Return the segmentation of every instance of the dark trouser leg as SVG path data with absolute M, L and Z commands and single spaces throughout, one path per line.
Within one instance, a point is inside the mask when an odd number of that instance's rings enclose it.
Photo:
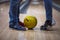
M 20 6 L 19 2 L 18 4 L 19 0 L 10 0 L 10 9 L 9 14 L 10 20 L 9 24 L 14 24 L 18 22 L 19 22 L 19 4 Z
M 52 23 L 52 0 L 44 0 L 45 7 L 46 13 L 46 20 L 50 20 Z
M 21 4 L 20 5 L 20 13 L 26 13 L 27 10 L 31 1 L 32 0 L 27 0 Z

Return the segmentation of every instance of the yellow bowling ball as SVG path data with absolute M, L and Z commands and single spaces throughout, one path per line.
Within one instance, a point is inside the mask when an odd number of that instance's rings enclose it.
M 36 17 L 32 16 L 26 16 L 24 19 L 24 24 L 28 29 L 32 29 L 33 28 L 37 25 L 37 21 Z

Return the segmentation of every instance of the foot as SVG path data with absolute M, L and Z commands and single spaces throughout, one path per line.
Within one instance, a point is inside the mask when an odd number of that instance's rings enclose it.
M 56 24 L 54 20 L 52 22 L 49 20 L 45 21 L 45 24 L 41 26 L 41 28 L 39 29 L 44 30 L 49 30 L 53 27 L 52 26 Z
M 47 30 L 47 27 L 44 25 L 42 25 L 40 29 L 41 30 Z
M 9 23 L 9 27 L 12 28 L 14 27 L 15 23 L 13 22 L 11 23 Z
M 11 25 L 9 27 L 16 30 L 26 31 L 26 28 L 18 24 L 14 25 L 15 26 Z

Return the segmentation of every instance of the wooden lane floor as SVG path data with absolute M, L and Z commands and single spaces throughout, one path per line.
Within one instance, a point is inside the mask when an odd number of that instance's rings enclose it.
M 28 9 L 27 13 L 21 14 L 20 15 L 20 20 L 23 22 L 25 16 L 30 15 L 35 16 L 36 17 L 38 22 L 35 28 L 34 29 L 34 30 L 21 31 L 15 30 L 9 28 L 9 12 L 8 14 L 9 10 L 9 3 L 4 3 L 6 4 L 0 4 L 0 40 L 60 40 L 60 12 L 56 10 L 53 8 L 53 16 L 56 22 L 56 25 L 52 27 L 52 31 L 44 31 L 40 30 L 40 26 L 45 23 L 44 22 L 46 19 L 45 15 L 46 17 L 45 12 L 44 5 L 42 3 L 39 5 L 30 5 L 29 9 Z

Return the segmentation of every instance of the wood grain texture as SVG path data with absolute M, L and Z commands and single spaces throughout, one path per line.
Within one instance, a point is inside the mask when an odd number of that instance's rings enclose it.
M 9 3 L 4 3 L 6 4 L 0 4 L 0 40 L 60 40 L 60 12 L 59 12 L 53 8 L 53 16 L 56 21 L 56 25 L 52 27 L 52 31 L 44 31 L 40 30 L 40 27 L 43 23 L 44 25 L 45 17 L 45 11 L 43 3 L 42 3 L 39 5 L 30 5 L 29 9 L 28 9 L 27 13 L 23 14 L 20 14 L 20 20 L 23 22 L 25 16 L 30 15 L 35 16 L 36 17 L 38 21 L 37 25 L 34 29 L 34 30 L 20 31 L 14 30 L 9 28 Z

